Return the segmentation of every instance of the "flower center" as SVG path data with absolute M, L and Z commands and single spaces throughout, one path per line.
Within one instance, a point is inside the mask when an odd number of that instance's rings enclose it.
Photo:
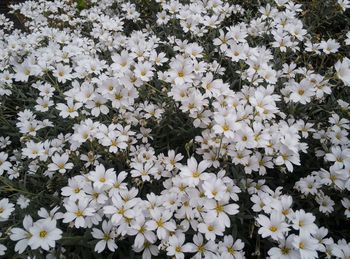
M 178 73 L 178 77 L 183 78 L 184 77 L 184 73 L 185 72 L 181 71 L 179 72 Z
M 281 248 L 282 255 L 283 254 L 289 254 L 290 249 L 289 248 L 284 246 L 284 247 Z
M 75 213 L 76 216 L 78 217 L 82 217 L 83 216 L 83 212 L 82 211 L 78 209 Z
M 164 225 L 164 223 L 162 219 L 158 219 L 160 220 L 156 221 L 157 226 L 159 227 L 163 227 Z
M 272 226 L 268 229 L 272 232 L 276 232 L 277 231 L 277 227 L 276 226 Z
M 225 212 L 224 211 L 224 206 L 218 203 L 217 204 L 215 209 L 217 213 Z
M 298 94 L 302 96 L 302 94 L 303 96 L 305 92 L 304 89 L 299 89 L 298 92 Z
M 47 235 L 47 231 L 43 230 L 39 232 L 40 239 L 41 238 L 45 238 Z
M 231 246 L 232 247 L 227 247 L 227 252 L 233 255 L 235 252 L 234 248 Z
M 103 240 L 108 241 L 110 238 L 109 234 L 105 233 L 103 237 Z
M 197 171 L 196 171 L 192 173 L 192 175 L 194 178 L 198 178 L 200 175 L 201 174 Z
M 118 209 L 117 213 L 118 211 L 118 214 L 123 215 L 125 214 L 125 210 L 124 207 L 120 207 L 122 208 Z
M 175 250 L 177 253 L 181 253 L 182 251 L 182 250 L 181 246 L 176 246 Z
M 139 230 L 139 233 L 144 234 L 146 229 L 145 228 L 144 226 L 141 226 Z
M 228 124 L 226 123 L 225 123 L 222 128 L 223 128 L 223 129 L 225 132 L 230 130 L 230 128 Z
M 282 212 L 283 215 L 285 216 L 289 214 L 289 210 L 288 209 L 284 209 Z

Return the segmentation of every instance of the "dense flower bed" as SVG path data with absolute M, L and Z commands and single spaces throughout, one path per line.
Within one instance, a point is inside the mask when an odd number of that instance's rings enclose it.
M 13 12 L 24 21 L 22 30 L 15 29 L 11 20 L 0 15 L 0 255 L 4 258 L 74 258 L 192 258 L 350 258 L 350 143 L 349 139 L 350 91 L 350 21 L 348 0 L 301 1 L 281 0 L 239 1 L 211 0 L 143 0 L 32 1 L 12 6 Z

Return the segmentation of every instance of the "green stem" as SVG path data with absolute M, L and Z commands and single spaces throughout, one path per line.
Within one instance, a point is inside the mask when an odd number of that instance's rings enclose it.
M 0 177 L 0 179 L 1 183 L 2 183 L 7 187 L 6 190 L 6 191 L 11 192 L 16 192 L 23 193 L 29 195 L 36 195 L 36 194 L 23 190 L 18 189 L 11 185 L 7 183 L 4 179 L 4 177 Z

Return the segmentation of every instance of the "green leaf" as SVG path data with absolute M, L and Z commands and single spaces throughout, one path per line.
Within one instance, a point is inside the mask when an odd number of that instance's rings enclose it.
M 76 0 L 77 4 L 77 7 L 79 11 L 80 11 L 86 8 L 87 5 L 85 0 Z

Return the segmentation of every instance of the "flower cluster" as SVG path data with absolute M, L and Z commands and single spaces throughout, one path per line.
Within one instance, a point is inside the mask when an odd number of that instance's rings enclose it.
M 291 0 L 255 1 L 196 0 L 185 1 L 169 0 L 139 1 L 129 0 L 39 1 L 29 0 L 11 7 L 24 24 L 19 30 L 5 15 L 0 15 L 0 227 L 0 255 L 10 256 L 21 254 L 29 258 L 80 256 L 87 259 L 94 254 L 114 254 L 124 259 L 136 255 L 145 259 L 159 256 L 177 258 L 251 258 L 255 257 L 312 259 L 324 257 L 350 258 L 350 250 L 348 222 L 350 218 L 350 143 L 349 139 L 350 121 L 350 35 L 347 24 L 350 1 L 295 1 Z

